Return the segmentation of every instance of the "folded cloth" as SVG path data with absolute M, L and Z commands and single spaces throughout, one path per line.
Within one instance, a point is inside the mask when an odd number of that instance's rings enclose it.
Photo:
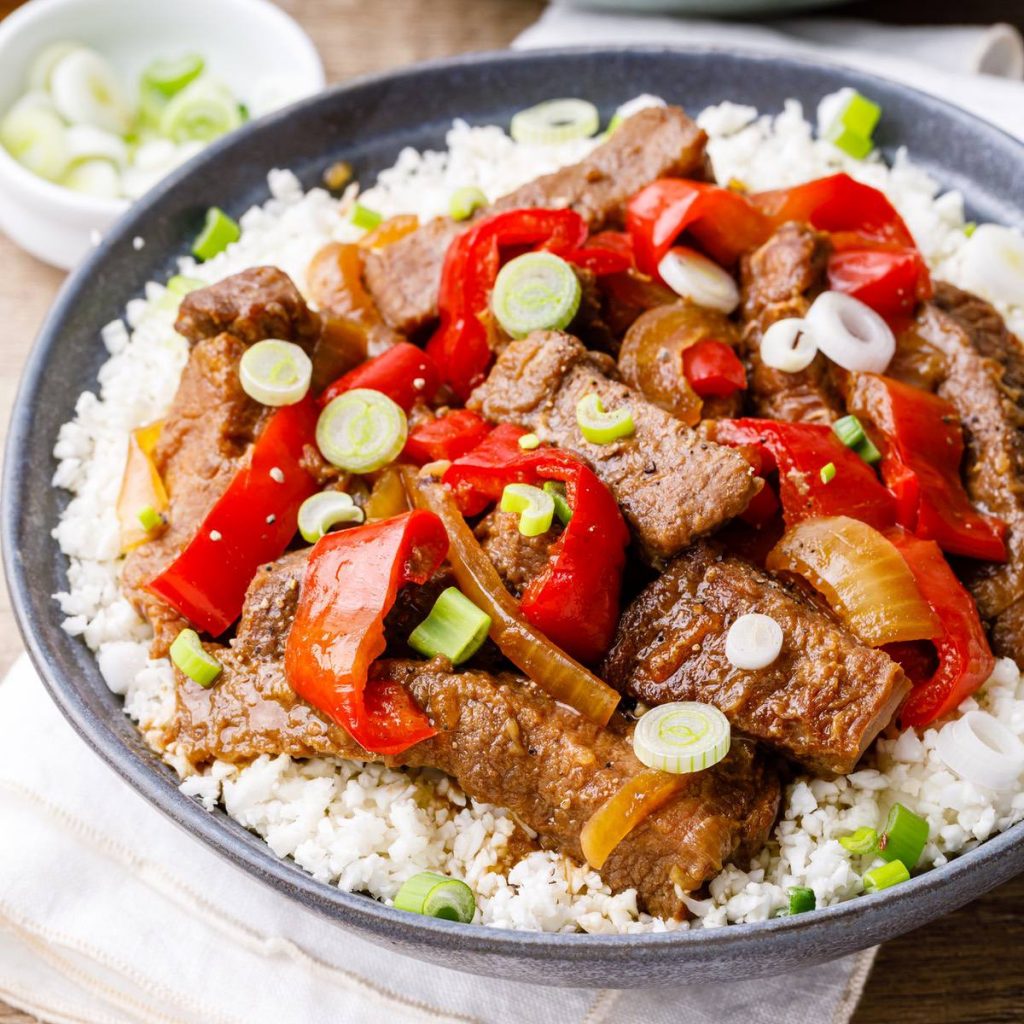
M 0 999 L 49 1021 L 88 1024 L 418 1024 L 698 1024 L 715 1021 L 758 1024 L 842 1024 L 850 1018 L 869 970 L 873 950 L 823 966 L 759 981 L 630 991 L 555 989 L 477 977 L 420 963 L 355 937 L 250 878 L 165 819 L 106 766 L 75 734 L 49 699 L 24 655 L 0 688 Z
M 775 21 L 764 24 L 586 11 L 555 3 L 513 43 L 516 48 L 645 43 L 747 49 L 823 59 L 897 80 L 954 103 L 1018 136 L 1024 137 L 1024 44 L 1018 31 L 1010 25 L 969 27 L 895 28 L 862 21 L 838 19 Z

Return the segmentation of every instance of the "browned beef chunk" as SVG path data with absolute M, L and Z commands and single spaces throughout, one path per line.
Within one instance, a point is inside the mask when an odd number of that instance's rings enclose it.
M 619 126 L 614 135 L 580 163 L 535 180 L 497 201 L 487 212 L 528 207 L 575 209 L 594 231 L 622 224 L 624 202 L 643 186 L 662 176 L 703 176 L 706 135 L 677 107 L 642 110 Z M 449 244 L 468 225 L 439 217 L 401 240 L 367 257 L 365 282 L 388 323 L 404 333 L 414 332 L 436 317 L 441 268 Z
M 964 427 L 966 446 L 966 484 L 969 496 L 978 507 L 1008 522 L 1010 559 L 1006 564 L 971 564 L 966 570 L 968 583 L 983 616 L 993 620 L 993 641 L 998 654 L 1019 658 L 1024 654 L 1024 519 L 1024 348 L 990 304 L 949 284 L 937 282 L 934 300 L 923 307 L 914 332 L 943 357 L 946 366 L 937 392 L 956 407 Z
M 271 266 L 249 268 L 215 284 L 190 293 L 182 300 L 175 328 L 192 343 L 223 333 L 231 334 L 247 345 L 269 338 L 278 338 L 292 341 L 311 351 L 320 334 L 320 317 L 310 310 L 293 282 L 283 271 Z
M 759 353 L 761 340 L 765 331 L 778 320 L 805 315 L 813 298 L 826 287 L 826 268 L 831 246 L 828 236 L 802 224 L 790 223 L 782 226 L 762 247 L 742 260 L 742 277 L 744 329 L 743 343 L 750 366 L 749 393 L 756 415 L 777 420 L 829 423 L 842 414 L 842 404 L 831 375 L 828 361 L 820 352 L 806 369 L 797 373 L 786 373 L 762 364 Z
M 560 525 L 556 525 L 547 533 L 533 537 L 524 536 L 518 529 L 518 516 L 512 513 L 495 510 L 484 518 L 477 526 L 474 532 L 505 585 L 516 598 L 520 598 L 531 582 L 545 570 L 548 564 L 551 547 L 561 532 Z
M 734 450 L 703 440 L 681 421 L 646 401 L 639 393 L 610 378 L 615 369 L 608 359 L 590 353 L 574 338 L 557 332 L 537 332 L 508 346 L 497 361 L 487 380 L 474 392 L 468 404 L 493 422 L 516 422 L 528 428 L 545 441 L 574 452 L 586 461 L 613 493 L 640 542 L 652 557 L 669 557 L 697 538 L 742 512 L 761 485 L 744 459 Z M 585 441 L 576 421 L 576 407 L 581 397 L 596 392 L 607 411 L 629 405 L 636 429 L 634 436 L 604 446 Z
M 306 757 L 324 755 L 437 768 L 454 777 L 470 796 L 508 808 L 537 833 L 542 845 L 582 860 L 579 832 L 595 810 L 643 768 L 633 753 L 628 723 L 617 718 L 604 730 L 556 702 L 522 677 L 474 672 L 453 673 L 445 662 L 380 662 L 375 667 L 376 677 L 395 679 L 408 687 L 439 731 L 438 735 L 389 760 L 364 751 L 341 729 L 296 696 L 283 676 L 284 644 L 301 585 L 302 557 L 291 556 L 261 572 L 252 584 L 235 643 L 215 651 L 225 666 L 221 678 L 207 691 L 179 677 L 178 704 L 172 743 L 195 765 L 217 758 L 243 762 L 265 753 Z M 685 790 L 632 831 L 612 853 L 601 872 L 603 880 L 617 891 L 636 887 L 641 904 L 654 914 L 677 915 L 683 911 L 674 886 L 691 891 L 713 876 L 730 857 L 748 855 L 763 844 L 774 820 L 779 798 L 778 778 L 750 743 L 740 741 L 721 765 L 688 778 Z
M 735 557 L 724 557 L 715 546 L 704 544 L 695 546 L 672 562 L 667 571 L 637 597 L 621 618 L 617 639 L 603 666 L 603 679 L 650 705 L 691 699 L 719 706 L 738 731 L 766 742 L 813 771 L 843 773 L 851 771 L 869 744 L 890 721 L 910 687 L 901 669 L 883 652 L 865 647 L 824 612 L 810 605 L 799 594 Z M 756 612 L 770 616 L 781 626 L 784 637 L 782 652 L 774 664 L 759 670 L 739 670 L 724 656 L 727 630 L 740 615 Z

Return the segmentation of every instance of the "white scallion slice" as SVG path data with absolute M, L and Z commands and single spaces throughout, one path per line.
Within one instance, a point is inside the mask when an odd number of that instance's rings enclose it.
M 237 100 L 223 84 L 207 75 L 192 82 L 175 95 L 163 110 L 160 118 L 159 129 L 161 134 L 179 144 L 191 141 L 209 142 L 240 126 L 242 119 Z
M 763 335 L 759 349 L 761 361 L 766 365 L 787 373 L 797 373 L 807 368 L 814 359 L 818 350 L 813 334 L 805 320 L 796 317 L 781 319 L 770 325 Z
M 936 741 L 936 749 L 941 759 L 951 771 L 964 780 L 977 786 L 1000 792 L 1017 791 L 1024 768 L 1024 745 L 1015 734 L 991 714 L 978 710 L 973 710 L 940 728 Z
M 985 224 L 976 228 L 964 245 L 962 254 L 964 282 L 966 286 L 989 300 L 1024 306 L 1024 235 L 1010 228 L 993 224 Z
M 777 622 L 769 616 L 758 613 L 748 613 L 738 617 L 729 629 L 726 637 L 725 654 L 730 663 L 738 668 L 746 670 L 757 670 L 772 664 L 778 657 L 781 652 L 783 644 L 783 631 Z
M 309 390 L 312 373 L 312 361 L 301 347 L 293 343 L 275 339 L 266 339 L 250 346 L 241 357 L 239 365 L 239 376 L 243 390 L 251 397 L 264 405 L 277 407 L 294 404 L 302 399 Z
M 223 667 L 219 661 L 205 650 L 197 632 L 192 629 L 183 629 L 172 643 L 169 652 L 172 663 L 189 678 L 204 688 L 210 686 L 221 673 Z
M 572 268 L 566 261 L 551 253 L 531 251 L 512 259 L 498 273 L 492 293 L 491 302 L 493 313 L 505 331 L 514 338 L 523 338 L 535 330 L 561 330 L 570 324 L 579 307 L 582 293 L 580 282 Z
M 58 41 L 43 48 L 33 60 L 30 66 L 27 78 L 29 89 L 47 91 L 51 88 L 53 71 L 63 58 L 76 51 L 83 48 L 82 44 L 71 41 Z
M 879 314 L 864 303 L 848 295 L 834 291 L 825 291 L 813 302 L 805 318 L 820 351 L 839 366 L 852 372 L 884 373 L 895 352 L 895 337 L 891 328 Z
M 79 161 L 72 165 L 60 182 L 63 186 L 73 191 L 103 199 L 113 199 L 121 196 L 121 181 L 117 168 L 109 160 L 97 158 Z
M 659 275 L 675 293 L 697 305 L 716 310 L 728 315 L 735 310 L 740 301 L 740 293 L 735 281 L 729 273 L 712 260 L 694 250 L 683 247 L 674 247 L 667 253 L 658 266 Z
M 352 497 L 348 493 L 337 491 L 325 491 L 313 495 L 305 500 L 299 508 L 298 517 L 298 527 L 301 535 L 309 544 L 314 544 L 334 527 L 343 524 L 357 525 L 364 521 L 364 511 L 354 504 Z
M 596 107 L 588 101 L 574 98 L 565 98 L 546 101 L 521 111 L 513 116 L 510 127 L 510 133 L 515 142 L 552 145 L 594 135 L 599 128 L 600 116 Z
M 6 115 L 0 123 L 0 141 L 12 157 L 33 173 L 48 180 L 57 181 L 65 174 L 71 161 L 67 144 L 67 131 L 59 116 L 54 112 L 34 103 L 18 102 Z
M 64 56 L 54 67 L 51 78 L 51 91 L 55 105 L 65 120 L 72 124 L 88 124 L 120 136 L 125 135 L 131 127 L 132 109 L 117 75 L 105 59 L 90 49 L 80 48 Z
M 635 728 L 633 738 L 634 751 L 638 759 L 649 767 L 675 774 L 683 774 L 704 770 L 719 762 L 728 754 L 731 743 L 731 730 L 727 717 L 714 706 L 696 702 L 674 702 L 653 708 L 642 715 Z
M 381 468 L 394 460 L 401 453 L 407 439 L 408 429 L 405 413 L 394 401 L 379 391 L 368 389 L 354 389 L 335 398 L 321 411 L 316 430 L 316 441 L 321 452 L 329 462 L 350 473 L 369 473 Z
M 128 161 L 128 148 L 123 139 L 116 135 L 90 125 L 81 124 L 71 126 L 67 132 L 67 142 L 70 158 L 74 162 L 91 159 L 100 159 L 108 161 L 120 169 L 125 167 Z
M 521 483 L 510 483 L 504 489 L 500 503 L 501 511 L 514 513 L 519 515 L 518 530 L 523 536 L 532 537 L 544 534 L 551 528 L 555 513 L 554 497 L 548 492 L 538 487 Z

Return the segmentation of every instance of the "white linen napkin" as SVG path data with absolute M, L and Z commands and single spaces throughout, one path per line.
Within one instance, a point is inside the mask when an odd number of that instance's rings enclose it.
M 742 1020 L 746 1024 L 846 1024 L 858 1000 L 875 951 L 822 966 L 753 982 L 620 991 L 546 988 L 477 977 L 423 964 L 364 941 L 312 914 L 242 873 L 165 819 L 116 775 L 75 734 L 48 697 L 25 655 L 0 685 L 0 999 L 49 1021 L 88 1024 L 407 1024 L 701 1024 Z

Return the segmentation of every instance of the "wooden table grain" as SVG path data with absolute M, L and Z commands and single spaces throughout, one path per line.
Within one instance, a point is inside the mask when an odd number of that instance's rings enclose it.
M 1024 945 L 1024 876 L 942 920 L 883 946 L 853 1022 L 859 1024 L 1016 1024 L 1024 1020 L 1024 971 L 1019 952 Z M 318 46 L 331 81 L 449 54 L 502 47 L 538 16 L 544 4 L 542 0 L 278 0 L 306 28 Z M 0 297 L 0 438 L 4 437 L 20 370 L 38 328 L 62 281 L 62 274 L 37 262 L 0 236 L 0 267 L 4 267 Z M 977 0 L 967 11 L 961 0 L 862 0 L 850 9 L 857 15 L 895 21 L 1011 21 L 1024 27 L 1024 4 L 1018 0 Z M 21 649 L 5 590 L 0 586 L 0 673 L 6 670 Z M 0 1024 L 35 1024 L 35 1019 L 0 1002 Z M 16 0 L 0 0 L 0 17 L 17 5 Z

